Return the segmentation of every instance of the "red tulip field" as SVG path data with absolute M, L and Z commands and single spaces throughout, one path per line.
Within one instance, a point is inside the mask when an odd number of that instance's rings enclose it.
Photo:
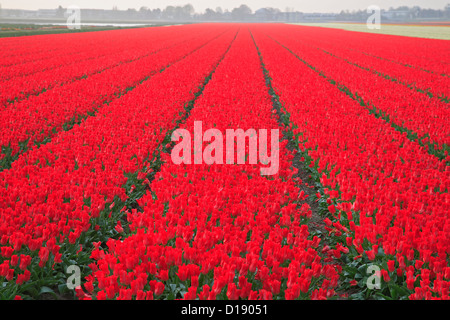
M 61 34 L 0 38 L 0 221 L 0 299 L 161 300 L 450 300 L 450 41 L 366 33 L 327 28 L 282 24 L 240 24 L 213 23 Z M 234 141 L 228 141 L 228 132 L 240 129 L 258 134 L 244 137 L 244 148 L 236 148 L 238 163 L 234 162 Z M 188 143 L 178 161 L 173 161 L 181 146 L 176 133 L 183 133 L 182 143 Z M 227 132 L 226 150 L 217 147 Z M 259 158 L 251 152 L 253 141 L 259 148 Z M 272 157 L 264 156 L 264 141 Z

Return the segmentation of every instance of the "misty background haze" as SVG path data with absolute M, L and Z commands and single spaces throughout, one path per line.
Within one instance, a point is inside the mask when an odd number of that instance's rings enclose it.
M 82 0 L 45 0 L 33 2 L 21 0 L 0 0 L 0 19 L 4 22 L 20 22 L 29 23 L 38 22 L 61 23 L 66 18 L 68 13 L 67 8 L 75 6 L 81 9 L 81 16 L 84 22 L 91 23 L 95 22 L 108 23 L 139 23 L 144 24 L 210 22 L 292 22 L 296 23 L 323 22 L 365 22 L 371 13 L 366 9 L 374 5 L 381 9 L 381 16 L 385 22 L 390 23 L 424 22 L 431 23 L 440 21 L 446 23 L 450 21 L 450 0 L 398 0 L 394 1 L 378 0 L 344 0 L 340 1 L 322 0 L 311 1 L 279 0 L 230 0 L 226 1 L 184 0 L 163 1 L 159 0 L 150 1 L 136 0 L 115 0 L 111 1 L 101 0 L 94 1 Z
M 314 12 L 328 12 L 338 13 L 344 10 L 364 10 L 371 5 L 376 5 L 383 9 L 395 8 L 403 6 L 413 7 L 418 6 L 422 8 L 442 9 L 450 2 L 447 0 L 342 0 L 338 1 L 332 0 L 317 0 L 313 1 L 307 0 L 219 0 L 212 1 L 208 0 L 135 0 L 45 0 L 34 1 L 25 0 L 0 0 L 1 8 L 12 9 L 23 9 L 27 10 L 48 9 L 54 9 L 60 6 L 65 8 L 72 5 L 75 5 L 81 8 L 98 9 L 111 9 L 116 6 L 119 10 L 125 10 L 132 8 L 139 10 L 142 6 L 151 9 L 163 9 L 169 6 L 183 6 L 190 2 L 197 13 L 204 13 L 207 8 L 215 9 L 220 6 L 223 10 L 231 10 L 243 4 L 247 5 L 252 11 L 267 7 L 277 8 L 283 11 L 287 11 Z

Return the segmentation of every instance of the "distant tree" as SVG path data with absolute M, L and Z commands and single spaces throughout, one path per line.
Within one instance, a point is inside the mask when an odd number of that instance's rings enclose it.
M 124 13 L 126 18 L 128 19 L 132 19 L 136 17 L 137 15 L 137 10 L 134 8 L 128 8 Z
M 173 6 L 168 6 L 163 10 L 162 14 L 164 18 L 169 19 L 173 19 L 175 15 L 175 7 Z
M 242 14 L 247 15 L 248 15 L 252 14 L 252 10 L 246 5 L 241 5 L 239 8 L 242 13 Z
M 216 14 L 216 12 L 210 8 L 207 8 L 205 11 L 205 12 L 204 16 L 206 20 L 210 20 L 214 19 L 214 18 Z
M 263 9 L 265 9 L 265 14 L 263 14 L 262 19 L 267 21 L 272 20 L 276 20 L 277 16 L 281 11 L 281 10 L 277 8 L 267 7 Z
M 190 18 L 195 12 L 195 10 L 192 4 L 188 4 L 184 6 L 183 7 L 183 13 L 185 17 L 189 17 Z
M 144 6 L 142 6 L 139 10 L 139 14 L 141 18 L 150 18 L 151 16 L 151 11 L 148 7 Z
M 245 20 L 249 18 L 252 13 L 252 11 L 248 6 L 243 4 L 238 8 L 234 8 L 232 11 L 232 15 L 234 20 Z
M 401 6 L 396 9 L 399 11 L 409 11 L 409 7 L 407 6 Z
M 418 6 L 414 6 L 411 10 L 411 17 L 416 18 L 419 14 L 421 8 Z
M 174 18 L 178 20 L 182 19 L 183 17 L 183 8 L 180 6 L 176 6 L 174 9 Z
M 162 10 L 158 8 L 153 10 L 152 11 L 152 16 L 153 18 L 160 19 L 162 14 Z
M 56 16 L 61 18 L 64 17 L 65 10 L 64 9 L 60 4 L 57 9 Z
M 223 14 L 223 10 L 220 6 L 218 7 L 217 7 L 215 11 L 217 12 L 215 13 L 222 15 Z

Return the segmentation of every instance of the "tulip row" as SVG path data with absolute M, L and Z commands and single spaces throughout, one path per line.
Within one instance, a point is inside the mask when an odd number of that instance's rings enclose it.
M 322 191 L 316 196 L 329 214 L 325 221 L 329 239 L 335 241 L 335 248 L 328 251 L 331 257 L 342 260 L 345 264 L 343 276 L 348 285 L 359 285 L 364 294 L 370 294 L 366 286 L 366 271 L 371 264 L 376 264 L 381 268 L 382 286 L 375 296 L 383 298 L 395 298 L 400 296 L 412 299 L 431 298 L 449 299 L 450 269 L 447 258 L 450 251 L 450 225 L 447 207 L 449 202 L 450 172 L 446 165 L 398 132 L 381 119 L 376 118 L 347 95 L 310 68 L 293 54 L 267 37 L 263 28 L 258 28 L 254 33 L 266 67 L 269 71 L 274 89 L 290 119 L 287 123 L 298 144 L 306 167 L 322 186 Z M 298 48 L 295 39 L 286 45 Z M 273 38 L 284 38 L 281 32 Z M 320 67 L 328 61 L 323 59 Z
M 292 32 L 295 38 L 300 40 L 312 47 L 316 47 L 342 59 L 348 63 L 353 64 L 367 70 L 389 79 L 403 84 L 409 87 L 436 97 L 441 98 L 442 101 L 447 102 L 450 97 L 450 78 L 437 74 L 426 72 L 419 69 L 411 68 L 369 55 L 371 49 L 358 41 L 351 41 L 351 46 L 343 46 L 342 41 L 347 44 L 350 37 L 358 39 L 358 34 L 354 34 L 346 35 L 347 38 L 342 39 L 343 34 L 336 30 L 339 36 L 335 37 L 334 29 L 331 38 L 329 33 L 324 33 L 318 28 L 306 33 L 301 31 L 303 29 L 295 28 Z M 438 40 L 432 40 L 441 47 L 440 52 L 445 52 L 448 47 L 447 41 Z M 384 43 L 382 38 L 376 42 Z M 404 52 L 406 48 L 401 48 L 400 52 Z M 417 49 L 413 52 L 417 55 Z M 437 57 L 433 55 L 433 61 Z M 416 45 L 419 50 L 421 46 Z M 395 47 L 400 47 L 397 43 Z
M 337 30 L 283 25 L 224 25 L 212 24 L 106 32 L 44 36 L 39 46 L 34 37 L 24 38 L 20 47 L 17 39 L 0 40 L 7 50 L 0 53 L 0 69 L 8 70 L 3 79 L 6 84 L 70 69 L 70 77 L 48 87 L 52 89 L 7 105 L 0 113 L 0 284 L 0 299 L 25 298 L 52 291 L 44 286 L 66 286 L 66 267 L 74 264 L 82 269 L 83 285 L 75 290 L 79 299 L 324 299 L 348 296 L 348 289 L 359 287 L 350 298 L 408 299 L 450 299 L 450 224 L 448 216 L 450 177 L 448 149 L 448 107 L 435 96 L 445 93 L 445 50 L 433 56 L 429 50 L 442 49 L 442 42 L 426 41 L 428 48 L 421 48 L 408 38 L 376 35 L 361 36 Z M 277 153 L 277 174 L 262 176 L 262 138 L 248 137 L 246 164 L 227 164 L 229 154 L 221 154 L 217 148 L 228 129 L 268 130 L 271 161 Z M 193 150 L 173 158 L 177 128 L 194 135 Z M 216 161 L 191 164 L 189 154 L 197 158 L 198 122 L 202 133 L 200 154 Z M 258 145 L 260 164 L 252 164 L 251 140 Z M 50 60 L 48 55 L 68 55 L 78 62 L 73 64 L 69 58 Z M 370 279 L 380 282 L 379 289 L 369 286 Z M 406 51 L 388 47 L 397 41 Z M 335 41 L 345 41 L 351 50 L 344 49 Z M 406 87 L 429 89 L 430 95 Z M 316 192 L 305 182 L 315 179 Z M 85 80 L 76 77 L 92 71 Z M 158 43 L 140 43 L 144 38 Z M 92 54 L 103 57 L 91 61 Z M 278 149 L 273 139 L 281 140 Z M 116 44 L 107 43 L 118 36 Z M 296 173 L 292 166 L 303 167 Z M 391 61 L 374 57 L 391 57 Z
M 155 149 L 183 112 L 185 104 L 191 100 L 203 82 L 223 56 L 236 34 L 237 27 L 212 25 L 208 28 L 217 37 L 198 50 L 193 50 L 200 45 L 195 38 L 184 50 L 193 52 L 138 86 L 132 91 L 99 110 L 95 117 L 90 117 L 70 130 L 59 133 L 47 144 L 26 153 L 13 163 L 12 169 L 0 172 L 0 236 L 2 248 L 0 258 L 0 278 L 5 277 L 8 282 L 8 287 L 27 282 L 38 266 L 48 271 L 56 263 L 61 263 L 66 258 L 65 250 L 72 245 L 79 246 L 85 232 L 92 228 L 93 219 L 123 205 L 132 187 L 126 188 L 128 173 L 138 172 L 147 158 L 152 156 Z M 17 256 L 19 265 L 15 263 Z
M 370 56 L 396 64 L 404 66 L 410 69 L 415 69 L 441 76 L 450 76 L 450 67 L 448 63 L 449 58 L 448 54 L 449 46 L 448 41 L 443 40 L 408 37 L 352 32 L 342 30 L 305 27 L 298 27 L 291 26 L 288 32 L 303 29 L 303 34 L 314 35 L 315 39 L 322 38 L 326 38 L 330 42 L 338 42 L 353 50 L 365 53 Z
M 89 114 L 93 114 L 103 105 L 111 101 L 149 77 L 201 47 L 218 36 L 218 31 L 224 31 L 223 26 L 219 29 L 213 28 L 206 33 L 200 33 L 190 37 L 186 35 L 184 36 L 190 40 L 188 45 L 184 42 L 172 44 L 169 48 L 162 49 L 151 55 L 126 64 L 122 64 L 87 78 L 47 92 L 20 102 L 0 111 L 2 126 L 0 130 L 0 144 L 3 148 L 3 153 L 0 157 L 0 169 L 9 168 L 10 164 L 22 153 L 36 144 L 48 141 L 55 134 L 79 121 Z
M 131 33 L 127 30 L 115 30 L 98 32 L 82 33 L 58 34 L 40 35 L 37 37 L 16 37 L 2 38 L 1 41 L 3 50 L 0 53 L 0 68 L 9 67 L 14 68 L 24 64 L 44 62 L 51 64 L 55 57 L 76 55 L 81 52 L 85 52 L 87 48 L 92 48 L 101 45 L 108 48 L 114 43 L 119 47 L 133 44 L 140 40 L 149 40 L 153 39 L 153 33 L 159 40 L 163 40 L 157 35 L 163 33 L 167 34 L 167 28 L 140 28 Z M 193 26 L 185 26 L 188 27 L 198 28 Z M 176 37 L 172 33 L 171 37 Z M 9 68 L 4 69 L 9 71 Z
M 32 61 L 11 66 L 5 66 L 0 68 L 1 75 L 0 78 L 2 84 L 7 82 L 4 80 L 11 80 L 17 78 L 22 78 L 31 75 L 35 75 L 36 73 L 43 74 L 43 72 L 52 70 L 55 72 L 71 65 L 79 63 L 96 58 L 101 58 L 110 54 L 122 53 L 121 51 L 121 47 L 116 45 L 113 47 L 110 43 L 109 47 L 103 43 L 90 43 L 88 42 L 86 47 L 82 48 L 74 52 L 74 48 L 70 47 L 66 48 L 66 52 L 51 53 L 52 59 L 43 59 L 41 60 L 37 59 Z M 137 50 L 142 49 L 137 46 L 133 49 Z M 53 56 L 58 53 L 61 55 Z M 117 52 L 113 52 L 115 48 Z M 91 49 L 88 52 L 87 48 Z M 51 55 L 48 52 L 47 55 Z
M 88 44 L 84 46 L 84 50 L 89 52 L 82 52 L 81 57 L 77 59 L 75 54 L 68 55 L 65 52 L 51 60 L 47 60 L 24 64 L 16 67 L 5 67 L 8 72 L 15 75 L 21 75 L 20 68 L 25 75 L 12 78 L 7 78 L 0 81 L 0 103 L 6 106 L 11 103 L 22 100 L 30 96 L 38 95 L 53 88 L 74 82 L 102 72 L 109 69 L 147 57 L 164 49 L 189 40 L 193 35 L 198 36 L 208 30 L 202 29 L 196 30 L 186 29 L 181 33 L 174 36 L 170 28 L 160 28 L 155 31 L 148 29 L 146 34 L 140 33 L 140 37 L 134 37 L 130 38 L 125 35 L 111 43 L 99 42 L 99 48 Z M 73 50 L 72 46 L 68 46 L 67 51 Z M 27 76 L 26 72 L 32 73 Z M 89 34 L 88 38 L 93 36 Z
M 357 100 L 393 124 L 410 133 L 426 148 L 430 148 L 430 152 L 434 153 L 442 159 L 448 157 L 450 138 L 447 133 L 449 114 L 448 105 L 436 98 L 430 97 L 355 66 L 351 65 L 328 54 L 304 44 L 301 39 L 282 36 L 280 30 L 273 29 L 267 29 L 267 34 L 273 38 L 276 34 L 276 42 L 282 45 L 319 72 L 349 92 Z
M 25 55 L 18 55 L 14 53 L 10 45 L 3 44 L 8 55 L 2 59 L 16 57 L 21 62 L 11 66 L 0 66 L 0 80 L 11 80 L 12 78 L 21 77 L 50 70 L 56 71 L 58 69 L 87 60 L 97 58 L 101 58 L 108 55 L 113 57 L 118 55 L 123 61 L 138 57 L 154 50 L 157 44 L 174 42 L 178 38 L 183 38 L 182 34 L 173 35 L 169 28 L 136 29 L 133 34 L 114 31 L 108 31 L 98 34 L 95 32 L 84 35 L 82 42 L 69 36 L 60 44 L 56 38 L 53 44 L 57 50 L 49 51 L 45 51 L 40 54 L 37 50 L 29 49 Z M 30 40 L 22 42 L 20 48 L 25 48 L 31 45 Z M 201 30 L 191 30 L 191 32 L 202 31 Z M 33 60 L 27 61 L 29 56 Z M 32 41 L 36 42 L 35 38 Z
M 0 65 L 2 67 L 8 67 L 30 62 L 34 61 L 47 60 L 53 58 L 53 53 L 60 52 L 64 52 L 64 48 L 66 48 L 71 44 L 79 44 L 79 47 L 83 47 L 80 43 L 72 38 L 57 36 L 52 35 L 48 36 L 41 36 L 40 41 L 36 41 L 36 38 L 32 37 L 24 37 L 18 38 L 12 37 L 6 38 L 2 38 L 2 46 L 6 49 L 0 53 L 1 60 Z M 74 48 L 76 53 L 78 50 Z
M 175 164 L 167 153 L 163 158 L 164 163 L 150 185 L 151 190 L 138 202 L 144 211 L 131 210 L 126 213 L 133 234 L 123 240 L 110 240 L 105 247 L 94 250 L 92 257 L 96 262 L 90 265 L 93 273 L 86 278 L 85 293 L 79 296 L 85 299 L 231 299 L 324 299 L 335 295 L 334 289 L 337 285 L 338 273 L 336 266 L 323 263 L 318 248 L 320 239 L 309 234 L 307 221 L 312 211 L 307 204 L 299 205 L 305 197 L 293 180 L 292 153 L 287 152 L 285 140 L 280 147 L 279 172 L 269 178 L 261 175 L 260 166 L 248 163 L 240 165 L 210 164 Z M 264 129 L 271 130 L 279 128 L 256 48 L 248 30 L 242 30 L 195 105 L 182 129 L 193 132 L 196 123 L 201 121 L 203 130 L 211 128 L 224 132 L 228 129 Z M 203 143 L 203 153 L 208 145 Z M 276 151 L 269 148 L 269 154 Z
M 387 61 L 374 58 L 362 53 L 353 53 L 349 54 L 346 52 L 338 50 L 333 50 L 339 55 L 332 54 L 332 55 L 360 68 L 371 72 L 387 79 L 401 84 L 411 89 L 427 95 L 431 98 L 435 97 L 445 103 L 450 103 L 450 78 L 441 76 L 415 69 L 407 69 L 403 66 L 391 63 Z

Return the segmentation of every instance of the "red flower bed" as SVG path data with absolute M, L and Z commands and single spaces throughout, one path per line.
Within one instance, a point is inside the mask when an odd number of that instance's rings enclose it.
M 401 62 L 406 49 L 404 48 L 391 52 L 383 51 L 385 52 L 376 53 L 381 46 L 386 49 L 386 37 L 380 37 L 367 41 L 365 34 L 350 32 L 344 33 L 339 30 L 331 30 L 324 32 L 319 28 L 309 28 L 308 32 L 303 32 L 304 28 L 293 28 L 291 31 L 294 38 L 300 40 L 308 45 L 330 53 L 346 61 L 347 63 L 354 64 L 395 81 L 402 83 L 407 86 L 430 93 L 437 97 L 445 97 L 449 100 L 450 90 L 450 77 L 441 75 L 444 73 L 445 63 L 449 58 L 448 53 L 450 46 L 446 40 L 427 40 L 433 46 L 422 45 L 418 46 L 416 40 L 410 39 L 401 39 L 402 41 L 411 43 L 411 52 L 416 56 L 424 54 L 432 55 L 427 59 L 430 61 L 440 61 L 439 66 L 443 67 L 439 73 L 434 73 L 395 62 L 392 59 L 397 56 Z M 399 44 L 396 43 L 393 47 L 398 48 Z M 373 54 L 381 54 L 381 56 L 377 56 Z M 399 37 L 395 37 L 397 42 Z
M 424 94 L 415 91 L 378 75 L 349 64 L 309 45 L 307 41 L 302 40 L 300 32 L 295 32 L 296 36 L 287 36 L 281 32 L 277 32 L 275 28 L 264 28 L 267 33 L 296 54 L 302 59 L 338 85 L 347 88 L 354 95 L 362 99 L 369 108 L 375 108 L 395 124 L 411 131 L 416 134 L 423 144 L 436 143 L 436 148 L 442 152 L 448 151 L 450 144 L 450 137 L 447 129 L 449 124 L 450 112 L 448 105 L 437 98 L 431 98 Z M 447 85 L 447 93 L 450 90 Z
M 53 52 L 46 52 L 42 55 L 52 59 L 41 59 L 37 58 L 31 61 L 1 68 L 0 85 L 0 104 L 9 105 L 6 103 L 24 99 L 31 95 L 36 95 L 44 91 L 82 79 L 121 65 L 126 68 L 126 64 L 152 55 L 164 49 L 172 48 L 176 45 L 199 37 L 207 40 L 212 30 L 197 27 L 183 28 L 183 32 L 174 34 L 171 30 L 164 28 L 139 30 L 131 35 L 127 33 L 106 32 L 103 36 L 99 36 L 96 32 L 90 33 L 81 42 L 75 38 L 70 42 L 58 45 L 58 47 L 64 49 Z M 64 88 L 60 88 L 53 94 L 56 96 L 61 95 L 61 90 L 71 90 Z M 26 57 L 19 56 L 17 60 L 26 59 Z M 34 101 L 27 104 L 35 104 Z M 122 70 L 122 74 L 127 73 Z M 99 81 L 98 76 L 95 81 Z
M 79 244 L 78 240 L 90 227 L 90 219 L 98 217 L 103 212 L 113 208 L 115 203 L 123 203 L 127 196 L 124 186 L 127 181 L 125 174 L 137 172 L 162 140 L 180 116 L 184 106 L 192 98 L 205 78 L 213 69 L 235 36 L 236 28 L 217 26 L 215 32 L 216 36 L 226 31 L 226 33 L 197 50 L 199 44 L 196 40 L 186 46 L 186 52 L 193 51 L 192 53 L 141 84 L 128 94 L 99 110 L 95 117 L 90 117 L 69 131 L 62 132 L 55 136 L 50 143 L 29 151 L 13 163 L 13 167 L 0 173 L 0 230 L 2 267 L 0 276 L 6 276 L 8 281 L 16 281 L 24 271 L 11 265 L 11 257 L 23 253 L 32 257 L 32 263 L 39 262 L 40 266 L 52 266 L 53 262 L 61 262 L 61 247 Z M 195 72 L 191 69 L 193 65 L 197 66 Z
M 183 41 L 172 43 L 164 50 L 159 49 L 156 53 L 147 56 L 130 63 L 122 64 L 87 78 L 46 92 L 38 96 L 33 96 L 28 99 L 7 107 L 0 111 L 2 125 L 0 129 L 0 146 L 8 147 L 7 152 L 13 156 L 22 150 L 26 150 L 34 145 L 50 138 L 66 126 L 84 117 L 89 113 L 96 112 L 102 105 L 115 99 L 147 78 L 157 73 L 162 69 L 177 61 L 206 44 L 217 36 L 218 31 L 224 31 L 223 26 L 219 30 L 212 28 L 208 33 L 191 36 L 185 34 L 184 36 L 189 39 L 189 46 Z
M 361 32 L 354 32 L 337 29 L 323 28 L 315 28 L 303 26 L 291 26 L 287 25 L 284 30 L 298 34 L 299 31 L 307 37 L 313 36 L 316 39 L 322 39 L 327 38 L 328 42 L 333 43 L 337 42 L 343 46 L 353 50 L 363 52 L 370 56 L 410 68 L 424 71 L 440 75 L 450 75 L 449 56 L 449 46 L 448 41 L 444 40 L 376 34 Z
M 168 154 L 164 157 L 165 163 L 150 187 L 153 193 L 147 193 L 139 202 L 144 208 L 142 214 L 133 209 L 127 216 L 134 234 L 124 240 L 110 241 L 107 250 L 98 249 L 92 253 L 96 263 L 91 266 L 93 274 L 87 278 L 88 294 L 97 299 L 158 298 L 162 295 L 170 299 L 273 299 L 294 299 L 301 298 L 324 299 L 333 295 L 338 279 L 336 266 L 323 263 L 318 248 L 321 239 L 310 236 L 306 222 L 312 211 L 307 204 L 299 205 L 304 198 L 293 181 L 292 156 L 285 148 L 286 141 L 281 144 L 279 173 L 268 177 L 260 176 L 260 165 L 183 164 L 175 165 Z M 235 42 L 196 103 L 183 129 L 193 132 L 195 121 L 202 121 L 203 130 L 214 128 L 225 133 L 226 129 L 278 129 L 256 49 L 248 30 L 241 30 Z
M 450 223 L 448 219 L 450 177 L 448 147 L 448 104 L 436 95 L 446 95 L 448 67 L 445 42 L 353 33 L 337 30 L 286 25 L 203 24 L 172 27 L 1 39 L 0 61 L 2 97 L 21 98 L 0 109 L 0 299 L 27 299 L 69 290 L 69 267 L 79 267 L 81 283 L 71 293 L 79 299 L 230 299 L 406 299 L 450 299 Z M 275 173 L 263 175 L 262 154 L 251 154 L 253 140 L 260 151 L 264 143 L 260 136 L 247 138 L 243 164 L 228 164 L 228 152 L 213 151 L 212 143 L 220 144 L 228 129 L 254 130 L 257 135 L 268 129 L 268 154 L 279 155 Z M 187 149 L 174 160 L 171 155 L 181 141 L 169 141 L 176 128 L 195 135 L 200 121 L 202 134 L 215 132 L 214 140 L 203 137 L 201 153 Z M 188 158 L 203 160 L 188 165 Z
M 272 79 L 272 83 L 292 121 L 294 133 L 298 139 L 299 146 L 312 170 L 325 188 L 323 192 L 328 200 L 324 203 L 331 215 L 328 221 L 328 231 L 336 240 L 336 250 L 347 246 L 348 256 L 366 264 L 375 261 L 385 268 L 384 279 L 389 283 L 389 277 L 396 277 L 396 281 L 409 290 L 409 298 L 437 297 L 449 299 L 448 256 L 450 248 L 450 227 L 446 205 L 449 201 L 450 172 L 445 164 L 381 120 L 376 118 L 349 97 L 309 68 L 292 54 L 280 46 L 274 48 L 274 43 L 259 30 L 255 35 L 265 63 Z M 388 270 L 387 261 L 392 261 Z

